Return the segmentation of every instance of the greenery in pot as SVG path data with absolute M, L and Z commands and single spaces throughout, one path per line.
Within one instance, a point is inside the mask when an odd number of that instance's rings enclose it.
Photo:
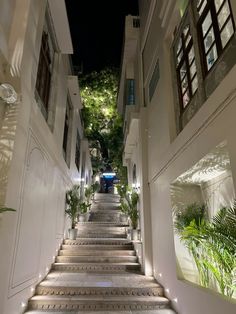
M 80 202 L 79 205 L 79 214 L 83 215 L 83 214 L 87 213 L 88 209 L 90 208 L 91 204 L 84 201 L 85 202 Z
M 78 209 L 80 199 L 80 195 L 79 190 L 80 186 L 78 185 L 74 185 L 66 194 L 66 201 L 67 207 L 65 211 L 66 214 L 70 217 L 71 221 L 71 229 L 75 229 L 76 222 L 79 208 Z
M 138 205 L 139 197 L 138 193 L 132 190 L 130 190 L 128 186 L 122 185 L 118 185 L 117 188 L 119 196 L 120 194 L 121 200 L 121 204 L 120 208 L 121 210 L 124 214 L 129 216 L 131 223 L 131 225 L 133 229 L 137 229 L 138 224 L 138 220 L 139 216 L 137 205 Z
M 232 297 L 236 290 L 235 273 L 236 275 L 236 202 L 233 207 L 227 207 L 220 209 L 216 215 L 210 221 L 206 219 L 206 207 L 203 205 L 191 204 L 184 209 L 177 212 L 174 223 L 175 229 L 179 236 L 181 241 L 186 247 L 192 255 L 198 269 L 200 284 L 206 287 L 217 287 L 218 291 L 227 296 Z

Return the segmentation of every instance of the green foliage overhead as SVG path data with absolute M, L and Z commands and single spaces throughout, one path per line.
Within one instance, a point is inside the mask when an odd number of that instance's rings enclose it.
M 80 86 L 83 103 L 82 115 L 84 123 L 85 134 L 89 141 L 91 148 L 95 148 L 100 152 L 100 156 L 92 157 L 93 168 L 95 173 L 109 165 L 116 171 L 120 168 L 122 168 L 122 157 L 123 141 L 122 120 L 121 116 L 117 112 L 116 104 L 118 85 L 118 71 L 113 68 L 107 68 L 99 72 L 93 72 L 80 78 Z M 120 172 L 125 171 L 121 169 Z

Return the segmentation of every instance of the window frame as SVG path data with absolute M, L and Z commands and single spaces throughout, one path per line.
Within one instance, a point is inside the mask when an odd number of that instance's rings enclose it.
M 46 121 L 47 120 L 49 112 L 49 103 L 51 86 L 52 76 L 52 59 L 50 53 L 49 41 L 49 37 L 50 35 L 44 30 L 43 30 L 40 49 L 38 65 L 36 82 L 35 89 L 42 105 L 43 107 L 43 112 L 42 112 L 45 117 Z
M 73 106 L 70 98 L 68 93 L 67 97 L 65 115 L 64 125 L 63 136 L 62 149 L 64 158 L 69 168 L 70 165 L 70 161 L 71 139 L 72 126 L 73 116 Z M 68 124 L 67 122 L 68 120 Z
M 235 24 L 234 17 L 230 1 L 228 0 L 224 0 L 220 6 L 217 13 L 214 0 L 206 0 L 207 3 L 200 16 L 196 5 L 196 9 L 198 13 L 197 30 L 199 42 L 201 49 L 200 53 L 203 65 L 203 74 L 205 78 L 210 71 L 214 68 L 221 56 L 227 48 L 235 34 L 236 29 L 235 28 Z M 228 41 L 224 47 L 222 45 L 221 38 L 221 34 L 223 30 L 229 21 L 230 19 L 233 26 L 234 31 Z M 220 29 L 218 21 L 218 15 L 227 1 L 228 3 L 230 13 Z M 216 46 L 217 58 L 208 70 L 207 56 L 210 52 L 214 45 Z M 208 49 L 207 52 L 205 51 L 204 40 L 210 31 L 212 27 L 214 35 L 215 40 L 211 44 Z M 202 27 L 203 23 L 207 16 L 210 11 L 212 21 L 211 25 L 206 32 L 205 36 L 203 35 L 203 31 Z M 202 0 L 200 8 L 203 4 L 205 0 Z
M 81 155 L 80 157 L 81 151 L 81 140 L 78 128 L 77 131 L 76 143 L 75 156 L 75 162 L 78 172 L 80 171 L 80 165 Z
M 194 62 L 196 67 L 196 58 L 195 49 L 193 43 L 193 38 L 191 32 L 191 27 L 189 21 L 185 21 L 184 25 L 181 28 L 178 34 L 175 39 L 175 43 L 173 48 L 174 50 L 175 69 L 177 77 L 177 86 L 179 99 L 180 109 L 180 115 L 184 112 L 191 102 L 198 89 L 198 85 L 193 93 L 192 84 L 195 78 L 197 77 L 197 81 L 198 83 L 197 68 L 191 79 L 191 73 L 190 69 Z M 180 72 L 182 67 L 185 62 L 186 68 L 186 73 L 181 81 L 181 76 Z M 188 92 L 189 94 L 189 99 L 188 103 L 184 106 L 183 96 Z M 187 80 L 187 87 L 183 94 L 182 88 L 182 84 L 185 77 Z M 192 48 L 193 49 L 194 55 L 193 59 L 189 63 L 189 54 Z M 184 30 L 188 26 L 189 28 L 187 32 L 184 36 Z M 178 52 L 178 45 L 181 39 L 181 47 Z M 182 57 L 178 63 L 178 58 L 181 54 L 182 50 Z M 190 40 L 187 42 L 189 36 L 190 36 Z M 188 45 L 185 45 L 186 41 Z

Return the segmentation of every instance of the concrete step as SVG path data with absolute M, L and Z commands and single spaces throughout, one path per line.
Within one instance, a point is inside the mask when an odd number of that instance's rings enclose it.
M 116 273 L 123 273 L 128 271 L 131 272 L 136 271 L 134 272 L 139 272 L 140 270 L 140 264 L 136 262 L 132 263 L 122 262 L 102 263 L 86 263 L 88 262 L 82 263 L 59 263 L 57 262 L 52 265 L 52 270 L 58 271 L 71 272 L 76 272 L 103 273 L 111 272 Z
M 81 224 L 81 226 L 78 222 L 77 227 L 78 231 L 98 231 L 114 232 L 118 232 L 123 233 L 126 231 L 127 227 L 123 226 L 119 226 L 118 224 L 111 225 L 107 223 L 108 224 L 100 223 L 93 223 L 91 226 L 88 221 L 88 223 L 86 224 Z
M 141 310 L 135 311 L 137 310 L 132 311 L 128 310 L 129 311 L 116 311 L 118 310 L 108 312 L 108 313 L 121 314 L 177 314 L 171 309 L 160 309 L 156 310 Z M 24 313 L 27 314 L 40 314 L 44 313 L 57 314 L 66 314 L 69 312 L 61 311 L 56 311 L 50 310 L 50 312 L 49 312 L 46 310 L 39 310 L 41 311 L 34 310 L 30 310 Z M 95 312 L 91 311 L 93 312 L 89 311 L 70 311 L 69 313 L 72 314 L 91 314 Z M 96 311 L 96 314 L 104 314 L 104 311 Z
M 35 310 L 45 309 L 50 310 L 61 310 L 68 311 L 75 310 L 79 311 L 82 310 L 99 311 L 128 310 L 149 310 L 160 309 L 169 307 L 169 301 L 167 298 L 158 296 L 146 296 L 142 297 L 131 296 L 127 297 L 119 296 L 110 296 L 107 300 L 102 296 L 68 296 L 33 296 L 29 301 L 28 305 L 28 309 Z
M 130 226 L 126 223 L 118 222 L 97 222 L 91 221 L 87 221 L 85 222 L 78 222 L 77 225 L 78 228 L 86 227 L 87 228 L 104 227 L 125 227 Z
M 115 233 L 109 232 L 111 233 L 105 232 L 104 233 L 97 231 L 78 231 L 77 238 L 110 238 L 127 238 L 127 234 L 125 233 Z
M 80 250 L 80 248 L 69 248 L 71 249 L 61 250 L 59 252 L 59 256 L 101 256 L 135 256 L 136 254 L 137 253 L 133 250 L 109 250 L 111 251 L 103 250 Z
M 114 250 L 115 252 L 118 250 L 126 251 L 127 250 L 133 250 L 133 246 L 132 244 L 116 245 L 112 245 L 108 244 L 104 245 L 100 244 L 93 244 L 81 245 L 63 244 L 61 248 L 63 249 L 61 250 L 70 250 L 89 251 L 98 251 L 103 250 L 110 251 Z
M 84 262 L 93 263 L 105 263 L 120 262 L 124 262 L 124 263 L 128 262 L 133 262 L 133 263 L 137 262 L 137 256 L 100 256 L 95 255 L 91 256 L 57 256 L 56 258 L 56 262 L 63 263 L 86 263 Z
M 132 245 L 132 243 L 130 240 L 123 238 L 119 239 L 109 238 L 102 238 L 98 237 L 100 238 L 78 238 L 75 240 L 70 240 L 68 239 L 64 240 L 64 244 L 71 245 L 93 245 Z
M 94 296 L 92 295 L 101 296 L 121 296 L 125 297 L 136 296 L 163 296 L 163 288 L 159 287 L 141 288 L 133 287 L 135 288 L 123 287 L 79 287 L 57 286 L 45 286 L 41 283 L 36 290 L 36 295 L 47 295 L 72 296 L 87 295 Z

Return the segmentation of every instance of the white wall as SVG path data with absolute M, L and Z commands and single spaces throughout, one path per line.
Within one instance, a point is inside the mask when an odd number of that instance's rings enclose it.
M 20 53 L 19 58 L 7 58 L 6 73 L 1 73 L 1 80 L 10 82 L 16 89 L 19 95 L 19 102 L 15 105 L 5 106 L 6 110 L 1 120 L 0 143 L 1 202 L 16 209 L 16 213 L 5 213 L 0 218 L 0 249 L 1 253 L 0 262 L 0 314 L 19 314 L 23 309 L 20 304 L 26 301 L 33 293 L 33 288 L 44 277 L 51 265 L 66 231 L 68 223 L 64 216 L 66 190 L 81 176 L 76 167 L 74 158 L 77 129 L 78 127 L 82 138 L 82 128 L 79 113 L 80 103 L 72 94 L 73 118 L 72 124 L 71 155 L 70 167 L 69 169 L 62 155 L 62 147 L 66 102 L 68 87 L 67 81 L 70 74 L 67 57 L 58 53 L 58 59 L 55 65 L 56 77 L 53 81 L 53 102 L 56 106 L 53 133 L 44 118 L 36 102 L 34 95 L 41 38 L 44 21 L 46 1 L 39 0 L 29 1 L 16 0 L 16 11 L 13 10 L 13 2 L 2 0 L 4 11 L 5 24 L 10 26 L 9 36 L 20 40 Z M 12 56 L 17 50 L 18 41 L 9 40 L 8 50 L 12 52 Z M 0 53 L 0 69 L 6 62 L 6 58 Z M 25 15 L 19 27 L 17 22 L 23 11 Z M 0 40 L 0 50 L 3 54 L 4 48 Z M 89 159 L 88 146 L 86 152 Z M 17 8 L 21 4 L 20 12 Z M 13 71 L 9 72 L 12 66 Z M 90 164 L 88 160 L 86 166 Z
M 150 104 L 146 99 L 148 120 L 148 179 L 150 187 L 151 215 L 153 258 L 153 264 L 154 274 L 158 281 L 167 289 L 166 294 L 173 302 L 174 306 L 179 314 L 207 314 L 211 313 L 218 314 L 224 313 L 231 314 L 235 313 L 235 305 L 218 294 L 177 278 L 179 271 L 176 261 L 173 228 L 171 194 L 171 183 L 180 175 L 189 169 L 204 156 L 222 142 L 227 141 L 232 173 L 232 179 L 235 185 L 236 173 L 236 147 L 235 142 L 236 90 L 235 85 L 236 67 L 234 66 L 225 78 L 200 109 L 177 137 L 175 132 L 174 117 L 174 101 L 172 83 L 171 60 L 171 49 L 172 35 L 178 19 L 177 12 L 166 12 L 168 17 L 164 23 L 160 16 L 160 11 L 157 4 L 149 30 L 147 41 L 141 43 L 144 71 L 145 94 L 148 95 L 148 81 L 152 72 L 153 60 L 159 58 L 160 68 L 160 79 Z M 148 12 L 140 12 L 144 18 L 141 22 L 143 30 Z M 232 197 L 234 193 L 231 185 L 229 193 Z M 169 1 L 170 7 L 175 5 L 174 1 Z M 235 11 L 235 1 L 231 2 Z M 211 186 L 204 192 L 209 193 Z M 145 10 L 144 1 L 141 1 Z M 173 301 L 177 297 L 178 302 Z

